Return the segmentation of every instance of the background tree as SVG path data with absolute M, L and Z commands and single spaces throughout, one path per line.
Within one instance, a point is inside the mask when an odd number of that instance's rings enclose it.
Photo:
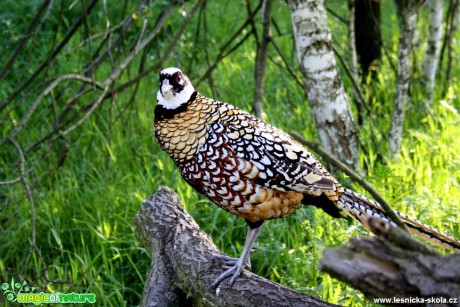
M 262 6 L 262 14 L 261 18 L 262 26 L 262 34 L 258 42 L 257 55 L 256 53 L 254 76 L 255 81 L 254 92 L 254 103 L 253 101 L 254 112 L 257 117 L 262 118 L 263 112 L 264 83 L 265 77 L 265 70 L 268 53 L 268 48 L 271 38 L 270 30 L 271 20 L 271 11 L 273 0 L 264 0 Z
M 299 0 L 288 1 L 291 10 L 294 35 L 299 63 L 303 76 L 306 91 L 322 146 L 329 152 L 334 154 L 341 160 L 349 165 L 356 167 L 358 159 L 358 146 L 356 126 L 348 104 L 347 98 L 340 75 L 338 74 L 336 61 L 331 47 L 332 39 L 328 24 L 326 11 L 322 0 L 313 0 L 309 1 Z
M 443 6 L 443 0 L 433 0 L 428 3 L 430 12 L 430 24 L 429 31 L 428 44 L 426 53 L 423 65 L 423 72 L 422 81 L 426 84 L 427 98 L 429 102 L 432 100 L 433 93 L 436 73 L 438 67 L 438 63 L 440 52 L 442 37 Z
M 441 54 L 440 61 L 442 67 L 443 61 L 445 58 L 445 53 L 447 53 L 447 59 L 445 79 L 443 91 L 442 96 L 445 96 L 449 87 L 452 74 L 452 68 L 454 56 L 453 57 L 454 41 L 454 36 L 457 30 L 459 21 L 458 21 L 460 13 L 460 0 L 450 0 L 447 12 L 447 19 L 445 27 L 446 29 L 441 50 Z
M 355 4 L 355 11 L 354 26 L 356 33 L 356 48 L 359 60 L 360 66 L 365 77 L 366 77 L 371 70 L 375 77 L 375 71 L 381 58 L 382 53 L 381 48 L 382 44 L 381 31 L 381 12 L 380 7 L 381 5 L 380 0 L 354 0 Z M 370 67 L 375 64 L 374 68 Z
M 392 120 L 389 135 L 389 147 L 391 155 L 395 155 L 400 150 L 402 134 L 405 118 L 405 114 L 408 97 L 409 86 L 411 77 L 410 70 L 410 62 L 414 32 L 416 28 L 417 15 L 417 11 L 421 3 L 419 0 L 405 0 L 399 2 L 401 13 L 401 27 L 399 43 L 398 68 L 398 80 L 396 92 L 394 100 L 394 106 Z

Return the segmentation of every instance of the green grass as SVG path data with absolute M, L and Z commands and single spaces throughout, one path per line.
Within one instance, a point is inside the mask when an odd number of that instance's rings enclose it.
M 134 234 L 133 219 L 142 201 L 163 185 L 171 187 L 180 195 L 186 209 L 206 232 L 210 234 L 219 248 L 230 255 L 237 256 L 243 248 L 246 226 L 245 222 L 221 210 L 190 188 L 181 178 L 172 161 L 160 149 L 152 135 L 154 105 L 157 82 L 155 73 L 142 82 L 135 103 L 125 109 L 121 118 L 114 120 L 129 98 L 130 92 L 119 93 L 116 101 L 106 103 L 80 128 L 52 148 L 51 153 L 27 178 L 33 189 L 37 228 L 36 239 L 45 263 L 34 254 L 29 264 L 23 265 L 30 249 L 31 227 L 31 210 L 22 185 L 0 186 L 0 228 L 0 283 L 21 275 L 37 287 L 47 287 L 42 291 L 81 292 L 94 292 L 101 306 L 128 306 L 138 304 L 150 262 L 149 256 Z M 416 77 L 413 84 L 401 153 L 392 160 L 388 159 L 387 139 L 396 81 L 385 57 L 377 78 L 364 92 L 371 103 L 372 115 L 360 129 L 362 146 L 361 165 L 369 167 L 367 177 L 398 211 L 404 212 L 460 239 L 458 211 L 460 207 L 460 121 L 459 114 L 460 68 L 455 65 L 448 97 L 441 99 L 441 88 L 437 87 L 431 113 L 424 108 L 422 86 Z M 257 243 L 258 251 L 252 255 L 252 265 L 255 272 L 272 280 L 330 302 L 351 306 L 372 305 L 358 292 L 316 269 L 324 249 L 345 244 L 352 235 L 367 235 L 363 228 L 348 220 L 335 220 L 318 210 L 306 206 L 287 219 L 268 221 Z M 314 123 L 302 90 L 285 70 L 269 62 L 267 68 L 264 109 L 267 121 L 286 131 L 296 130 L 313 140 L 316 136 Z M 214 91 L 206 81 L 198 88 L 205 94 L 250 110 L 254 84 L 253 75 L 255 43 L 251 40 L 222 61 L 213 74 Z M 213 60 L 228 35 L 227 29 L 236 29 L 244 20 L 238 13 L 242 8 L 227 1 L 225 6 L 209 1 L 207 8 L 208 28 L 217 30 L 208 33 L 209 56 Z M 195 54 L 193 42 L 198 20 L 195 16 L 174 54 L 163 66 L 177 65 L 186 68 L 192 56 L 197 56 L 189 76 L 195 81 L 207 68 L 205 56 L 202 52 Z M 273 11 L 282 35 L 275 39 L 292 64 L 297 61 L 292 49 L 291 26 L 288 6 L 276 1 Z M 18 135 L 18 141 L 26 147 L 49 130 L 51 105 L 48 100 L 27 126 L 26 132 Z M 397 21 L 389 0 L 384 7 L 384 40 L 394 61 L 397 57 Z M 19 158 L 11 145 L 0 146 L 1 180 L 17 176 L 17 168 L 4 167 Z M 25 65 L 27 59 L 20 59 L 23 65 L 14 70 L 14 77 L 0 85 L 0 94 L 9 93 L 19 80 L 32 70 Z M 158 46 L 164 46 L 183 18 L 176 13 L 159 39 Z M 335 39 L 346 51 L 346 32 L 337 20 L 329 18 Z M 78 59 L 66 56 L 54 70 L 62 73 L 77 68 Z M 27 15 L 19 13 L 4 15 L 13 20 L 9 28 L 11 33 L 22 33 L 19 24 Z M 65 163 L 55 172 L 56 162 L 65 146 L 69 146 Z M 335 173 L 340 181 L 362 192 L 360 187 L 341 174 Z M 11 121 L 20 120 L 25 110 L 23 106 L 11 114 Z M 423 58 L 424 49 L 422 45 L 415 51 L 419 64 Z M 354 94 L 349 80 L 345 77 L 344 82 L 350 97 Z M 29 168 L 40 156 L 34 155 L 27 158 Z M 281 63 L 279 56 L 270 48 L 270 54 L 276 63 Z M 340 2 L 332 3 L 340 11 L 346 11 Z M 2 129 L 2 138 L 9 130 L 9 121 Z M 426 32 L 426 25 L 421 25 L 421 42 Z M 49 35 L 38 39 L 48 43 Z M 105 27 L 94 20 L 94 27 Z M 44 278 L 44 263 L 49 281 Z M 197 43 L 203 44 L 205 39 L 201 36 Z M 101 75 L 109 71 L 107 65 Z M 460 53 L 457 46 L 456 61 Z M 36 53 L 47 54 L 42 49 Z

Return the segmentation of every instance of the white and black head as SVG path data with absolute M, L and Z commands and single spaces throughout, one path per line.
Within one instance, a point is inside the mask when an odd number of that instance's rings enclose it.
M 184 106 L 188 102 L 191 100 L 192 96 L 196 95 L 195 89 L 188 78 L 188 77 L 183 74 L 180 69 L 174 67 L 170 67 L 162 70 L 159 77 L 159 90 L 157 94 L 157 99 L 158 105 L 168 110 L 174 110 Z

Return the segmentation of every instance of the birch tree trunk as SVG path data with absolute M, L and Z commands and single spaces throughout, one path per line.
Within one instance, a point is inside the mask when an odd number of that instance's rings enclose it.
M 327 16 L 323 0 L 289 0 L 288 3 L 290 7 L 296 45 L 297 53 L 307 95 L 315 121 L 320 141 L 324 149 L 333 154 L 345 163 L 356 168 L 357 164 L 358 148 L 356 124 L 353 119 L 341 79 L 338 73 L 336 61 L 331 47 L 332 41 L 330 30 L 328 25 Z
M 440 49 L 442 38 L 443 2 L 443 0 L 432 0 L 429 2 L 430 10 L 430 22 L 428 44 L 427 50 L 425 58 L 423 65 L 423 73 L 422 80 L 424 84 L 425 82 L 428 102 L 432 101 L 435 81 L 436 72 L 438 67 L 438 61 L 440 53 Z
M 399 2 L 401 6 L 401 30 L 399 44 L 398 67 L 398 79 L 394 102 L 394 107 L 391 126 L 389 134 L 389 145 L 390 153 L 392 156 L 400 150 L 402 133 L 404 122 L 406 108 L 406 104 L 408 97 L 408 92 L 410 81 L 410 58 L 412 47 L 413 36 L 416 25 L 417 16 L 418 0 L 406 0 Z
M 348 24 L 348 34 L 350 54 L 351 70 L 352 75 L 355 80 L 358 80 L 357 56 L 356 43 L 356 35 L 355 18 L 356 14 L 355 4 L 356 4 L 355 0 L 348 0 L 349 13 Z

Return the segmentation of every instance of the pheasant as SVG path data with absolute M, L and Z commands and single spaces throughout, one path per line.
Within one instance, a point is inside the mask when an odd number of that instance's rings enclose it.
M 207 197 L 224 210 L 245 219 L 249 227 L 243 252 L 238 259 L 220 255 L 225 271 L 215 279 L 210 287 L 216 287 L 225 279 L 231 276 L 229 284 L 233 284 L 245 267 L 250 266 L 249 255 L 265 220 L 287 217 L 303 204 L 318 206 L 333 217 L 341 218 L 344 212 L 367 228 L 367 218 L 376 217 L 394 225 L 377 202 L 344 187 L 332 176 L 312 154 L 287 134 L 250 114 L 229 104 L 204 97 L 197 92 L 186 75 L 177 68 L 166 68 L 160 72 L 154 123 L 155 136 L 162 149 L 170 156 L 178 168 L 183 178 L 195 189 Z M 442 247 L 460 249 L 460 242 L 442 233 L 403 214 L 398 214 L 410 231 Z

